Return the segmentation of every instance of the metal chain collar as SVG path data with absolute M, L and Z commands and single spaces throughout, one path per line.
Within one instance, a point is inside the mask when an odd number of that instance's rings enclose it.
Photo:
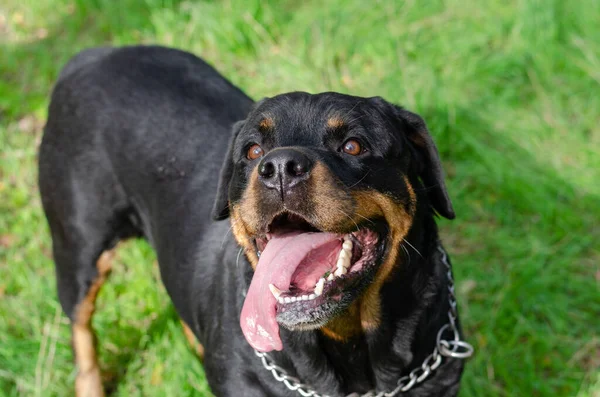
M 454 284 L 451 267 L 444 249 L 439 244 L 437 248 L 441 255 L 441 259 L 446 268 L 448 284 L 448 298 L 450 306 L 447 314 L 449 322 L 442 326 L 438 332 L 436 340 L 436 346 L 431 354 L 427 356 L 421 366 L 414 369 L 408 374 L 398 379 L 396 388 L 388 392 L 372 390 L 364 394 L 352 393 L 346 397 L 393 397 L 400 393 L 406 392 L 429 377 L 441 364 L 444 357 L 463 359 L 470 357 L 474 351 L 473 346 L 461 339 L 456 323 L 457 317 L 457 305 Z M 291 376 L 282 368 L 277 365 L 267 354 L 255 350 L 255 354 L 260 358 L 264 368 L 272 373 L 273 377 L 278 381 L 284 383 L 289 390 L 294 391 L 304 397 L 330 397 L 325 394 L 320 394 L 308 385 L 301 382 L 298 378 Z M 452 332 L 452 338 L 446 339 L 442 337 L 446 331 Z

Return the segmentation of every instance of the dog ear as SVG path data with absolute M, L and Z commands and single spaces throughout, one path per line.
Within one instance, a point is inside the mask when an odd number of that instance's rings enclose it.
M 420 172 L 420 177 L 428 194 L 432 207 L 441 215 L 448 219 L 455 219 L 455 214 L 446 186 L 442 167 L 438 151 L 424 120 L 418 115 L 402 108 L 398 106 L 394 106 L 398 116 L 406 127 L 406 136 L 417 152 L 423 163 Z
M 223 220 L 229 217 L 229 204 L 228 199 L 229 187 L 233 173 L 234 168 L 233 155 L 234 144 L 235 140 L 245 123 L 245 119 L 235 123 L 232 128 L 232 132 L 225 159 L 221 169 L 220 174 L 216 197 L 213 207 L 212 214 L 214 220 Z

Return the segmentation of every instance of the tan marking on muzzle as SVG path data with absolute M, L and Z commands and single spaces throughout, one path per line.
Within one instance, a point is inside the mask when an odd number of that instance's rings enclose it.
M 313 167 L 311 174 L 309 194 L 308 198 L 312 204 L 312 214 L 310 220 L 318 229 L 330 232 L 342 232 L 348 229 L 348 224 L 355 224 L 351 216 L 354 206 L 354 202 L 352 197 L 336 176 L 324 165 L 318 161 Z
M 252 236 L 256 236 L 261 221 L 257 213 L 260 201 L 259 192 L 259 184 L 257 167 L 252 172 L 249 179 L 248 185 L 239 203 L 234 203 L 231 207 L 231 222 L 233 234 L 236 240 L 243 248 L 245 253 L 254 270 L 258 263 L 258 258 Z
M 337 340 L 345 341 L 364 331 L 372 331 L 379 327 L 381 320 L 381 310 L 380 291 L 382 286 L 399 264 L 399 252 L 402 241 L 411 228 L 416 207 L 416 196 L 412 187 L 405 176 L 406 187 L 409 195 L 407 204 L 400 203 L 387 195 L 374 190 L 364 191 L 357 191 L 352 193 L 356 204 L 355 221 L 359 222 L 365 218 L 369 219 L 384 218 L 389 228 L 387 252 L 378 270 L 374 280 L 367 288 L 361 297 L 354 302 L 346 312 L 329 322 L 323 329 L 324 334 Z
M 370 219 L 378 215 L 383 215 L 389 228 L 387 253 L 372 283 L 367 289 L 360 300 L 360 313 L 362 328 L 367 331 L 376 329 L 380 323 L 380 312 L 381 308 L 380 295 L 381 287 L 399 264 L 398 256 L 402 242 L 411 228 L 416 204 L 416 197 L 410 184 L 406 184 L 409 195 L 409 211 L 407 212 L 405 205 L 397 202 L 390 197 L 379 192 L 356 192 L 354 196 L 357 203 L 357 212 L 361 215 Z

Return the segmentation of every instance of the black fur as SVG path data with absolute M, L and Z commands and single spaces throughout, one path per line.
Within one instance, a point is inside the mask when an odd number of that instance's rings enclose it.
M 256 124 L 263 113 L 273 114 L 278 122 L 271 137 L 261 143 L 266 150 L 282 146 L 304 147 L 326 164 L 344 184 L 366 186 L 393 195 L 403 192 L 401 174 L 407 174 L 418 194 L 418 210 L 407 239 L 418 251 L 401 257 L 402 264 L 381 290 L 382 320 L 379 329 L 344 343 L 332 341 L 318 331 L 294 332 L 281 328 L 284 351 L 271 354 L 278 364 L 322 393 L 337 396 L 374 389 L 392 390 L 398 378 L 419 365 L 435 346 L 436 333 L 445 322 L 448 307 L 444 269 L 436 253 L 438 237 L 433 210 L 449 218 L 455 217 L 446 191 L 437 152 L 422 119 L 379 98 L 361 98 L 333 93 L 311 95 L 304 93 L 284 94 L 257 104 L 200 59 L 185 52 L 158 47 L 128 47 L 117 49 L 91 49 L 77 55 L 64 69 L 54 89 L 39 158 L 39 181 L 44 209 L 50 225 L 60 301 L 69 318 L 96 275 L 95 262 L 100 253 L 124 238 L 142 236 L 156 249 L 162 279 L 179 315 L 192 329 L 205 349 L 205 374 L 214 393 L 220 396 L 297 396 L 265 370 L 243 336 L 239 324 L 240 312 L 253 270 L 229 232 L 228 204 L 240 198 L 253 163 L 243 156 L 249 142 L 257 139 Z M 457 393 L 463 362 L 447 359 L 434 375 L 405 396 L 453 396 Z M 337 151 L 350 132 L 368 144 L 368 156 L 351 158 Z M 326 117 L 336 114 L 351 121 L 346 129 L 326 135 L 324 129 Z

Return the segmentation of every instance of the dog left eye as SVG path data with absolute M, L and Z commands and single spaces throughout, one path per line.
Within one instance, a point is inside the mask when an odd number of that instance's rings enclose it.
M 346 153 L 355 156 L 357 156 L 364 152 L 364 150 L 359 141 L 355 139 L 350 139 L 346 141 L 342 147 L 342 150 Z
M 258 158 L 263 156 L 264 152 L 260 145 L 256 144 L 252 144 L 254 145 L 250 146 L 247 152 L 247 158 L 250 160 L 254 160 Z

